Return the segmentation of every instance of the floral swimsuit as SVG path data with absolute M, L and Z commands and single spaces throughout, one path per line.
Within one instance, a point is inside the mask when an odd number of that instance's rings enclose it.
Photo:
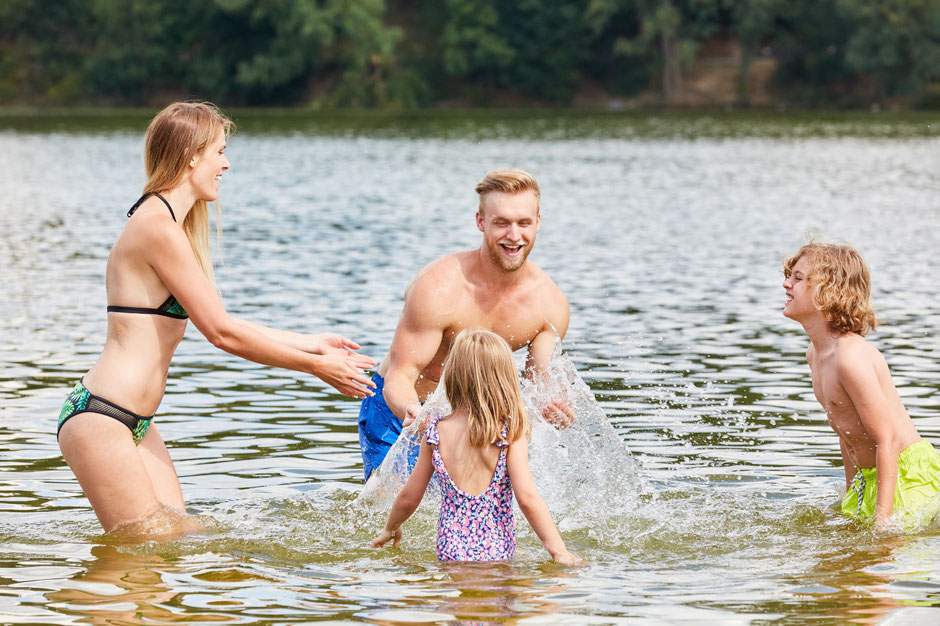
M 440 417 L 434 417 L 426 434 L 428 445 L 433 445 L 432 462 L 441 486 L 442 498 L 438 525 L 437 556 L 440 561 L 487 561 L 512 559 L 515 549 L 515 522 L 513 508 L 513 490 L 507 470 L 506 457 L 508 444 L 500 442 L 495 443 L 501 448 L 496 468 L 492 480 L 484 493 L 477 496 L 467 494 L 459 489 L 450 477 L 439 453 L 438 446 L 440 441 L 437 427 Z M 504 440 L 508 434 L 504 424 L 502 434 Z

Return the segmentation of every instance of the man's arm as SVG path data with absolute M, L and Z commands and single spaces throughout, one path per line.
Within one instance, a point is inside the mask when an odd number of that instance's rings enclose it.
M 564 294 L 552 283 L 553 294 L 546 304 L 546 314 L 545 323 L 533 340 L 529 343 L 526 361 L 526 376 L 533 380 L 538 375 L 546 372 L 552 352 L 555 337 L 564 339 L 570 321 L 570 311 L 567 299 Z
M 550 358 L 553 350 L 555 338 L 563 339 L 567 331 L 570 317 L 570 311 L 567 299 L 553 284 L 554 290 L 551 300 L 547 304 L 547 314 L 545 324 L 529 344 L 527 353 L 525 375 L 532 380 L 547 375 Z M 559 429 L 570 427 L 576 418 L 575 412 L 566 394 L 562 394 L 548 402 L 542 409 L 542 418 Z
M 384 397 L 389 407 L 396 416 L 403 420 L 416 417 L 421 406 L 415 387 L 418 377 L 438 351 L 446 328 L 446 313 L 441 309 L 450 305 L 446 300 L 446 291 L 438 288 L 441 281 L 433 271 L 426 271 L 417 276 L 406 292 L 404 308 L 387 357 L 389 362 L 385 376 Z
M 836 366 L 839 380 L 850 399 L 863 427 L 875 444 L 875 459 L 877 474 L 877 493 L 875 511 L 875 524 L 883 524 L 891 516 L 897 484 L 899 450 L 899 445 L 893 422 L 890 418 L 890 409 L 879 382 L 876 370 L 876 364 L 870 353 L 866 355 L 860 347 L 841 357 Z

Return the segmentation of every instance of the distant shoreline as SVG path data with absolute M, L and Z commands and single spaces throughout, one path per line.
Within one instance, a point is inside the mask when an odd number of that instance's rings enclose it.
M 223 106 L 223 110 L 236 121 L 238 134 L 308 134 L 314 136 L 440 137 L 478 140 L 528 138 L 563 140 L 579 138 L 605 139 L 762 138 L 861 137 L 884 138 L 928 138 L 940 136 L 940 112 L 912 111 L 875 112 L 834 110 L 816 111 L 799 111 L 703 109 L 642 109 L 614 111 L 585 108 L 497 108 L 399 110 L 365 109 L 251 108 Z M 156 110 L 142 107 L 54 107 L 0 107 L 0 131 L 50 133 L 141 132 Z

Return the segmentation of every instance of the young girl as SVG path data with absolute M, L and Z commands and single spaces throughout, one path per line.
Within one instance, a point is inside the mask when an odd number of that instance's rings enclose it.
M 421 501 L 433 474 L 437 473 L 443 492 L 438 526 L 437 555 L 440 561 L 483 561 L 512 559 L 515 549 L 515 524 L 512 502 L 514 492 L 522 511 L 554 560 L 567 565 L 579 565 L 580 559 L 568 551 L 535 485 L 529 468 L 527 442 L 531 429 L 525 412 L 511 351 L 507 343 L 497 335 L 487 330 L 465 330 L 458 334 L 445 363 L 443 382 L 453 413 L 443 418 L 432 418 L 426 436 L 428 445 L 421 448 L 416 466 L 395 502 L 385 527 L 372 542 L 372 547 L 380 547 L 390 540 L 398 547 L 402 537 L 401 524 L 412 515 Z

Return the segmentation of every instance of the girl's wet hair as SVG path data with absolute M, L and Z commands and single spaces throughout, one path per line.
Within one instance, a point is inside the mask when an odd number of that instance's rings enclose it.
M 147 180 L 142 193 L 163 192 L 168 191 L 181 183 L 193 156 L 202 152 L 222 132 L 227 139 L 234 130 L 234 125 L 215 105 L 205 102 L 177 102 L 168 106 L 155 116 L 149 125 L 146 133 L 145 160 Z M 209 232 L 209 214 L 207 201 L 197 200 L 184 219 L 182 227 L 201 267 L 211 282 L 215 283 L 210 253 Z M 217 237 L 221 240 L 221 211 L 220 202 L 215 202 Z
M 807 257 L 812 266 L 807 278 L 813 288 L 813 302 L 822 313 L 832 329 L 842 333 L 856 333 L 863 336 L 876 328 L 878 321 L 870 301 L 871 283 L 869 271 L 860 254 L 852 246 L 811 242 L 804 246 L 793 256 L 784 260 L 784 275 L 789 278 L 796 263 L 803 257 Z
M 463 409 L 469 412 L 469 437 L 471 445 L 479 447 L 502 440 L 501 432 L 504 422 L 507 427 L 506 443 L 511 443 L 523 436 L 529 437 L 531 429 L 522 398 L 517 371 L 509 344 L 493 332 L 486 330 L 464 330 L 456 336 L 445 363 L 443 378 L 447 398 L 454 410 Z

